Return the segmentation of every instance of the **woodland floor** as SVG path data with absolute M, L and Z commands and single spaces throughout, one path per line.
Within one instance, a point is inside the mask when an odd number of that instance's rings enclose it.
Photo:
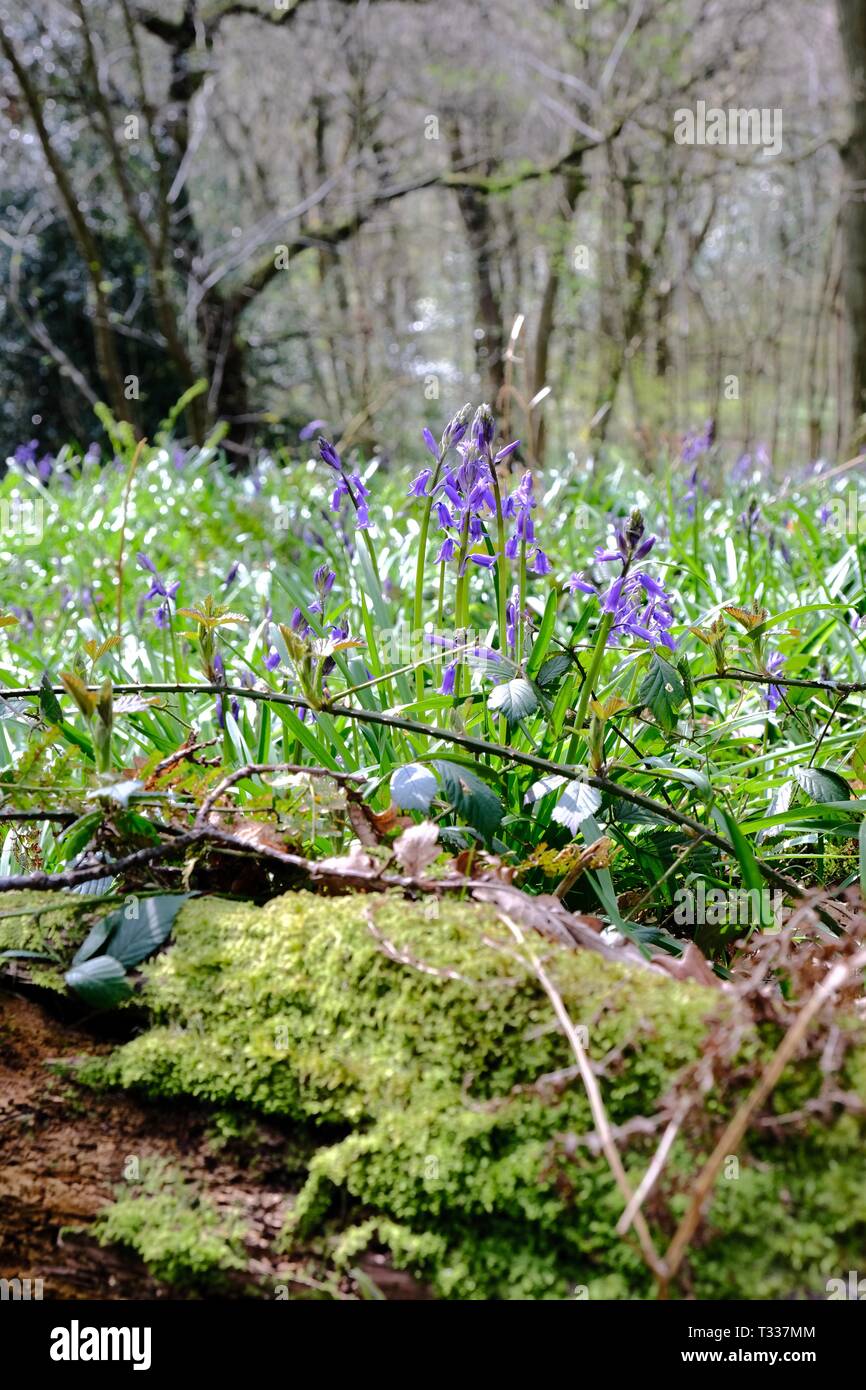
M 86 1229 L 117 1191 L 129 1157 L 167 1159 L 220 1210 L 242 1214 L 247 1226 L 248 1270 L 232 1277 L 225 1296 L 273 1298 L 275 1285 L 287 1285 L 294 1296 L 313 1296 L 322 1279 L 313 1257 L 304 1251 L 290 1259 L 275 1247 L 294 1188 L 290 1136 L 275 1126 L 257 1122 L 251 1138 L 215 1144 L 212 1116 L 202 1108 L 144 1102 L 125 1093 L 96 1094 L 83 1090 L 51 1068 L 53 1063 L 108 1051 L 114 1043 L 51 1015 L 42 1002 L 3 990 L 0 994 L 0 1278 L 43 1278 L 45 1299 L 152 1299 L 177 1297 L 178 1293 L 153 1279 L 139 1257 L 122 1247 L 102 1248 Z M 428 1296 L 410 1276 L 390 1268 L 383 1256 L 371 1253 L 357 1262 L 386 1298 L 415 1299 Z M 329 1296 L 358 1296 L 348 1278 L 338 1288 L 329 1286 Z

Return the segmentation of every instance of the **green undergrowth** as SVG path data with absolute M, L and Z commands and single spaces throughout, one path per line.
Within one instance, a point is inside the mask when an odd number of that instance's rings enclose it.
M 69 959 L 86 935 L 88 927 L 82 911 L 93 903 L 76 895 L 62 895 L 50 892 L 19 892 L 0 894 L 0 951 L 29 952 L 57 957 L 58 964 L 33 960 L 27 962 L 27 976 L 34 984 L 57 991 L 66 992 L 66 985 L 63 977 Z M 12 963 L 0 960 L 0 968 Z
M 149 1159 L 140 1181 L 118 1190 L 115 1201 L 98 1217 L 90 1232 L 104 1245 L 119 1243 L 128 1246 L 141 1257 L 155 1277 L 179 1289 L 220 1287 L 228 1272 L 245 1268 L 247 1263 L 242 1246 L 243 1227 L 238 1217 L 227 1217 L 165 1160 Z
M 492 910 L 451 901 L 432 907 L 378 894 L 330 899 L 295 892 L 260 906 L 203 898 L 188 902 L 175 923 L 171 947 L 144 967 L 144 997 L 153 1025 L 108 1057 L 88 1059 L 78 1074 L 82 1081 L 282 1117 L 318 1139 L 283 1239 L 286 1249 L 316 1242 L 343 1269 L 371 1244 L 386 1248 L 394 1261 L 428 1280 L 440 1296 L 459 1298 L 652 1298 L 654 1288 L 636 1252 L 614 1234 L 622 1203 L 604 1160 L 584 1141 L 594 1128 L 583 1086 L 572 1076 L 541 1086 L 538 1079 L 573 1067 L 574 1059 L 525 955 Z M 801 1124 L 754 1128 L 720 1174 L 707 1222 L 691 1249 L 676 1292 L 700 1298 L 782 1298 L 824 1295 L 827 1280 L 861 1264 L 866 1222 L 863 1119 L 850 1112 Z M 630 967 L 532 936 L 527 945 L 542 956 L 576 1026 L 583 1027 L 613 1125 L 653 1114 L 678 1073 L 703 1053 L 711 1018 L 733 1008 L 723 993 Z M 729 1089 L 703 1099 L 712 1124 L 685 1127 L 647 1211 L 658 1246 L 663 1249 L 688 1199 L 684 1193 L 727 1116 L 753 1083 L 756 1066 L 780 1040 L 776 1028 L 745 1031 Z M 779 1115 L 801 1109 L 822 1084 L 814 1059 L 791 1065 L 772 1100 Z M 866 1050 L 849 1051 L 838 1088 L 866 1098 Z M 636 1185 L 657 1143 L 660 1132 L 622 1145 L 626 1165 Z M 134 1228 L 138 1216 L 127 1200 L 106 1231 Z M 155 1237 L 171 1216 L 148 1201 Z

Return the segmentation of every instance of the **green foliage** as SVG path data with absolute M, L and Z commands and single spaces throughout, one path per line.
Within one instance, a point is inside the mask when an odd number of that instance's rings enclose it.
M 237 1217 L 224 1215 L 163 1159 L 150 1158 L 143 1165 L 143 1176 L 139 1182 L 127 1184 L 117 1190 L 114 1203 L 102 1211 L 91 1229 L 102 1245 L 118 1243 L 128 1246 L 139 1255 L 156 1278 L 178 1288 L 214 1288 L 225 1282 L 226 1273 L 246 1267 L 242 1244 L 243 1224 Z
M 144 968 L 154 1026 L 107 1059 L 88 1062 L 82 1079 L 282 1116 L 321 1134 L 285 1241 L 327 1235 L 334 1260 L 348 1262 L 371 1241 L 378 1241 L 447 1297 L 565 1298 L 575 1285 L 586 1285 L 592 1297 L 646 1297 L 652 1288 L 638 1256 L 613 1233 L 622 1204 L 604 1161 L 579 1140 L 594 1128 L 580 1083 L 539 1085 L 539 1080 L 574 1064 L 547 1001 L 509 933 L 487 909 L 445 901 L 434 916 L 424 905 L 381 896 L 325 900 L 299 892 L 258 907 L 209 900 L 190 901 L 178 916 L 173 949 Z M 855 1267 L 866 1210 L 861 1178 L 862 1120 L 850 1115 L 816 1130 L 788 1129 L 783 1143 L 761 1130 L 741 1151 L 739 1177 L 719 1179 L 705 1239 L 690 1256 L 689 1286 L 696 1297 L 782 1297 L 821 1292 L 828 1270 Z M 617 1056 L 601 1073 L 606 1107 L 615 1126 L 654 1111 L 679 1070 L 702 1053 L 708 1012 L 728 1007 L 718 993 L 607 962 L 597 954 L 544 943 L 545 962 L 575 1022 L 586 1027 L 593 1061 Z M 779 1111 L 794 1108 L 815 1092 L 817 1067 L 806 1063 L 792 1067 L 775 1099 Z M 706 1148 L 705 1139 L 685 1136 L 675 1147 L 672 1164 L 685 1188 Z M 654 1147 L 653 1138 L 628 1145 L 626 1164 L 636 1183 Z M 840 1084 L 866 1097 L 863 1052 L 853 1054 Z M 772 1032 L 743 1037 L 741 1061 L 760 1056 L 778 1039 Z M 720 1120 L 743 1092 L 707 1096 L 708 1110 Z M 339 1192 L 349 1199 L 350 1223 L 335 1220 Z M 382 947 L 383 938 L 415 965 L 396 963 Z M 664 1188 L 675 1208 L 682 1204 L 666 1176 Z

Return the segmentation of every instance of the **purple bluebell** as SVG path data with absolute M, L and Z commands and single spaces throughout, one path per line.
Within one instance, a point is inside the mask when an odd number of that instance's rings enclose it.
M 441 450 L 443 454 L 460 443 L 465 435 L 472 415 L 472 406 L 467 403 L 452 418 L 446 426 L 441 439 Z
M 540 575 L 546 575 L 552 572 L 552 566 L 548 557 L 545 552 L 536 546 L 534 553 L 532 564 L 532 568 L 535 574 Z
M 715 426 L 713 420 L 708 420 L 701 430 L 697 430 L 686 435 L 681 448 L 681 456 L 684 462 L 691 463 L 711 449 L 715 436 Z
M 317 444 L 320 456 L 323 462 L 336 471 L 342 473 L 343 469 L 342 461 L 339 454 L 332 443 L 323 436 L 318 437 Z
M 158 598 L 162 600 L 153 611 L 153 620 L 158 629 L 163 630 L 170 626 L 171 612 L 171 602 L 175 600 L 181 581 L 175 581 L 165 584 L 162 580 L 154 564 L 146 554 L 140 551 L 137 556 L 138 564 L 152 575 L 150 587 L 143 599 L 143 603 Z
M 408 490 L 408 495 L 418 497 L 426 497 L 428 484 L 432 476 L 432 470 L 428 468 L 424 468 L 416 477 L 413 481 Z
M 313 419 L 299 431 L 299 439 L 305 442 L 322 431 L 327 426 L 327 421 L 320 419 Z
M 336 579 L 336 575 L 326 563 L 318 567 L 314 573 L 313 579 L 315 588 L 322 598 L 326 597 L 330 593 Z
M 594 557 L 600 564 L 619 563 L 620 572 L 598 596 L 602 612 L 612 617 L 607 644 L 614 647 L 625 637 L 636 638 L 653 646 L 660 644 L 670 649 L 676 648 L 669 630 L 673 622 L 672 597 L 657 580 L 637 567 L 653 548 L 655 537 L 646 535 L 642 515 L 635 510 L 615 531 L 616 551 L 598 547 Z M 584 577 L 576 573 L 571 576 L 567 586 L 571 592 L 579 591 L 592 594 L 596 591 Z
M 453 661 L 446 666 L 443 675 L 443 679 L 439 689 L 439 693 L 449 696 L 454 694 L 457 668 L 459 663 L 457 661 Z
M 765 665 L 766 673 L 772 676 L 779 675 L 784 665 L 784 658 L 777 650 L 768 654 Z M 767 707 L 770 711 L 774 711 L 782 701 L 782 689 L 776 685 L 769 685 L 764 697 Z
M 34 439 L 25 444 L 21 444 L 17 446 L 12 456 L 15 463 L 21 467 L 27 467 L 35 463 L 37 453 L 39 448 L 39 444 L 38 440 Z

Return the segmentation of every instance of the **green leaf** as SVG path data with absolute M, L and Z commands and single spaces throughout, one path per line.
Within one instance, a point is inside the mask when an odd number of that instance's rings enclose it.
M 557 614 L 558 598 L 556 590 L 552 589 L 548 597 L 538 634 L 534 643 L 526 666 L 527 674 L 535 678 L 541 667 L 553 634 Z
M 672 765 L 667 759 L 660 757 L 649 757 L 644 760 L 648 766 L 659 771 L 660 775 L 685 783 L 694 787 L 704 796 L 708 798 L 712 796 L 712 790 L 711 785 L 706 775 L 702 770 Z M 640 768 L 633 771 L 639 772 Z
M 503 806 L 499 799 L 481 779 L 467 768 L 455 765 L 446 760 L 438 760 L 433 764 L 442 779 L 444 794 L 454 807 L 459 816 L 488 840 L 500 826 L 504 812 Z
M 866 781 L 866 732 L 864 732 L 858 740 L 851 754 L 851 763 L 857 777 L 862 781 Z
M 109 915 L 115 919 L 116 929 L 110 937 L 107 948 L 108 955 L 127 967 L 134 966 L 150 955 L 167 940 L 178 912 L 188 898 L 188 894 L 166 894 L 137 900 L 139 916 L 127 917 L 127 906 Z
M 866 818 L 861 820 L 858 838 L 859 844 L 859 870 L 861 893 L 862 900 L 866 903 Z
M 536 682 L 543 690 L 553 685 L 572 667 L 572 658 L 568 653 L 558 652 L 547 658 L 541 666 L 536 678 Z
M 402 810 L 410 810 L 427 811 L 438 789 L 438 783 L 435 776 L 429 769 L 418 763 L 411 763 L 394 771 L 390 780 L 390 792 L 395 805 Z
M 100 919 L 92 928 L 72 959 L 72 967 L 76 966 L 96 955 L 118 924 L 119 913 L 115 911 Z
M 60 726 L 63 722 L 63 713 L 58 699 L 52 687 L 52 683 L 47 672 L 44 672 L 40 682 L 39 705 L 46 722 L 51 725 Z
M 52 962 L 56 961 L 56 957 L 42 952 L 20 949 L 8 949 L 0 952 L 0 960 L 35 960 L 39 961 Z
M 765 929 L 775 926 L 770 897 L 763 892 L 765 883 L 758 861 L 750 844 L 742 832 L 735 816 L 723 808 L 716 808 L 713 812 L 714 817 L 724 825 L 734 848 L 740 868 L 744 885 L 748 890 L 757 890 L 757 901 L 759 905 L 759 919 L 761 927 Z
M 101 1010 L 112 1007 L 130 997 L 132 989 L 122 965 L 111 956 L 103 954 L 70 969 L 65 976 L 66 983 L 92 1008 Z
M 669 733 L 674 730 L 676 723 L 676 713 L 685 698 L 685 690 L 681 677 L 675 668 L 655 651 L 650 658 L 650 667 L 638 692 L 638 701 L 649 708 L 664 731 Z
M 552 814 L 552 820 L 567 827 L 573 835 L 577 835 L 584 821 L 593 816 L 601 804 L 601 796 L 598 790 L 582 780 L 572 780 L 564 790 Z
M 818 767 L 799 767 L 794 769 L 794 775 L 802 790 L 816 803 L 843 801 L 850 797 L 850 786 L 842 775 L 830 769 Z
M 510 725 L 516 724 L 533 712 L 538 707 L 538 697 L 530 681 L 523 677 L 516 677 L 508 682 L 494 687 L 488 698 L 488 707 L 492 713 L 502 714 Z
M 80 817 L 68 827 L 58 841 L 58 863 L 68 863 L 88 845 L 103 819 L 101 811 L 91 811 Z

